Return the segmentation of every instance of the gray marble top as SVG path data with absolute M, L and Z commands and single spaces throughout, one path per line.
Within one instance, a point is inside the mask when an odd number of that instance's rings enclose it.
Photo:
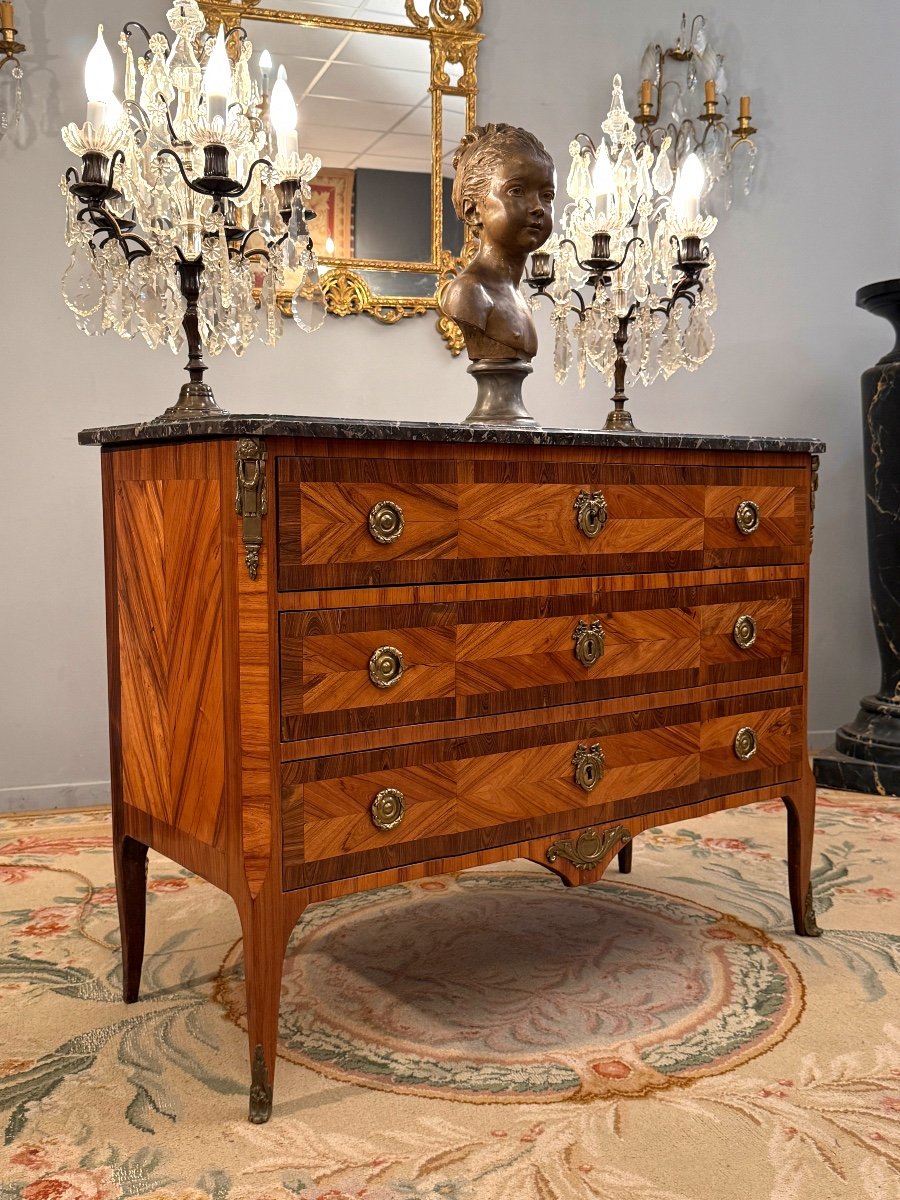
M 78 442 L 84 445 L 105 445 L 216 437 L 255 436 L 281 436 L 458 443 L 497 443 L 543 446 L 587 446 L 615 448 L 653 448 L 679 450 L 725 450 L 749 452 L 823 453 L 825 446 L 821 440 L 715 434 L 625 433 L 586 429 L 498 426 L 297 416 L 235 414 L 220 418 L 202 418 L 152 422 L 86 429 L 79 433 Z

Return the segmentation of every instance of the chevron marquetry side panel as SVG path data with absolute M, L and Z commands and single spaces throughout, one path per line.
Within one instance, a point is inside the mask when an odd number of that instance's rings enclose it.
M 216 845 L 222 832 L 225 780 L 222 643 L 222 603 L 220 486 L 214 465 L 198 447 L 193 471 L 213 478 L 158 478 L 119 478 L 115 484 L 115 520 L 123 789 L 125 801 L 202 843 Z M 131 460 L 129 474 L 153 474 L 153 451 L 134 451 L 147 459 L 143 465 Z M 189 476 L 191 468 L 182 454 L 179 469 Z

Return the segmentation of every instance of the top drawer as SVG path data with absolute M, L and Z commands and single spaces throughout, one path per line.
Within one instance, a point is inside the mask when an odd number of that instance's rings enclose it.
M 278 579 L 279 589 L 464 581 L 509 577 L 522 578 L 800 562 L 806 557 L 809 513 L 808 478 L 803 470 L 663 465 L 604 465 L 588 463 L 319 458 L 279 457 L 277 473 Z

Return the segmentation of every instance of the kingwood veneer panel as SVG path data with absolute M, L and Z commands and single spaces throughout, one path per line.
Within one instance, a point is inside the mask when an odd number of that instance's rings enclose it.
M 674 569 L 803 561 L 809 478 L 801 471 L 749 469 L 732 473 L 733 486 L 724 487 L 717 467 L 607 466 L 581 461 L 504 462 L 500 447 L 496 458 L 465 463 L 434 457 L 425 483 L 422 462 L 399 463 L 394 459 L 313 458 L 283 457 L 278 460 L 278 519 L 279 587 L 283 589 L 561 575 L 643 570 L 663 566 Z M 388 500 L 403 511 L 404 528 L 397 540 L 382 546 L 369 533 L 368 515 L 374 504 Z M 603 492 L 607 516 L 600 535 L 590 539 L 577 526 L 575 505 L 580 494 Z M 743 500 L 754 500 L 761 512 L 760 528 L 748 535 L 724 528 Z
M 283 612 L 281 618 L 282 739 L 288 741 L 409 724 L 479 716 L 645 692 L 695 687 L 710 680 L 777 677 L 800 670 L 803 622 L 801 581 L 612 593 L 593 580 L 594 597 L 584 596 L 584 580 L 572 580 L 573 595 L 546 595 L 541 581 L 528 584 L 528 593 L 515 599 Z M 388 645 L 402 653 L 403 674 L 390 688 L 378 688 L 369 675 L 369 661 L 377 649 Z M 576 629 L 593 625 L 598 628 L 604 653 L 588 666 L 576 657 Z M 742 616 L 756 622 L 755 642 L 747 648 L 735 642 L 735 624 Z

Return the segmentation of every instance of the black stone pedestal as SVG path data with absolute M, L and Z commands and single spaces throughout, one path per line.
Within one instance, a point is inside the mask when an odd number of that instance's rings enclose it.
M 857 305 L 892 322 L 897 338 L 894 349 L 862 374 L 862 393 L 867 530 L 871 601 L 882 670 L 881 686 L 877 694 L 864 697 L 857 718 L 837 730 L 834 747 L 813 757 L 816 782 L 823 786 L 900 796 L 900 279 L 871 284 L 857 292 Z

